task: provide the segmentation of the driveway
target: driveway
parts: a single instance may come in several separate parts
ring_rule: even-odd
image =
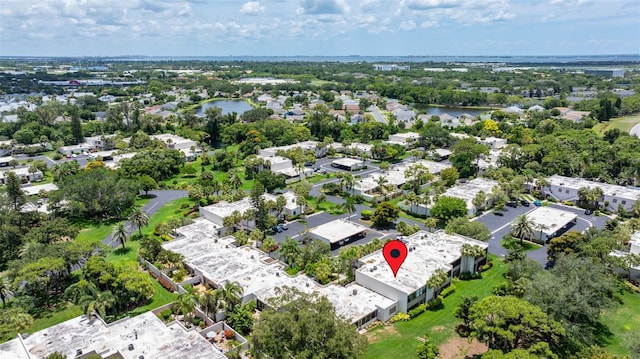
[[[142,208],[145,212],[150,217],[154,214],[167,203],[188,196],[188,191],[182,190],[154,190],[149,192],[149,195],[155,196]],[[112,240],[112,234],[109,234],[102,242],[114,248],[118,248],[119,243]],[[129,235],[138,229],[127,220],[125,227]]]

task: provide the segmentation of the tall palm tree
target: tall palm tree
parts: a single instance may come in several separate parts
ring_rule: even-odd
[[[79,304],[81,298],[88,296],[93,296],[99,292],[98,288],[92,282],[82,279],[77,282],[68,286],[64,292],[64,297],[74,303]]]
[[[298,241],[294,239],[287,236],[286,241],[279,247],[280,259],[282,260],[290,266],[293,266],[301,251],[301,249]]]
[[[344,209],[348,211],[349,215],[356,211],[356,201],[354,197],[350,195],[345,198],[345,201],[343,205]]]
[[[534,226],[537,231],[539,231],[539,240],[542,241],[542,237],[543,231],[549,229],[550,227],[544,224],[535,224]]]
[[[13,293],[11,289],[11,285],[7,277],[1,277],[0,280],[0,298],[2,302],[3,306],[3,308],[6,308],[6,302],[7,298],[14,294]]]
[[[430,232],[435,228],[437,227],[438,219],[433,217],[428,217],[430,218],[425,219],[425,224]]]
[[[185,322],[189,322],[191,319],[196,306],[197,298],[194,291],[189,290],[190,286],[185,286],[184,288],[187,292],[179,294],[172,306],[172,310],[177,314],[182,314],[185,319]]]
[[[229,186],[237,190],[242,186],[242,181],[238,174],[235,170],[230,170],[227,175],[226,182]]]
[[[226,282],[222,288],[222,295],[227,307],[231,312],[236,305],[240,304],[243,294],[243,289],[238,282]]]
[[[137,227],[139,232],[139,236],[142,237],[142,235],[141,228],[149,224],[149,217],[147,213],[143,210],[140,208],[135,208],[131,214],[128,219],[131,223]]]
[[[519,238],[522,245],[524,238],[530,238],[533,234],[533,229],[534,223],[524,214],[517,217],[511,224],[510,234],[515,237]]]
[[[478,258],[484,256],[485,252],[482,248],[477,245],[471,245],[467,243],[465,243],[461,248],[461,255],[473,258],[473,273],[477,272],[476,262],[476,258]]]
[[[434,289],[434,299],[439,295],[440,289],[445,283],[449,277],[447,273],[443,269],[439,268],[434,272],[434,273],[427,281],[427,286]]]
[[[340,187],[344,189],[348,194],[352,194],[352,190],[355,183],[355,180],[353,176],[349,173],[343,173],[340,178]]]
[[[128,239],[128,233],[124,223],[121,222],[114,227],[114,230],[112,235],[112,239],[120,243],[121,244],[123,249],[125,248],[125,243]]]
[[[383,197],[383,198],[386,202],[386,196],[390,188],[389,182],[386,176],[380,175],[377,179],[376,181],[377,185],[377,189]]]
[[[417,211],[414,211],[414,205],[420,201],[420,199],[418,195],[414,192],[409,192],[405,197],[406,201],[409,202],[410,206],[410,212],[416,213],[415,212]]]
[[[107,291],[98,292],[93,295],[86,295],[81,298],[79,303],[88,318],[96,311],[103,319],[105,318],[107,309],[111,308],[115,305],[117,300],[110,290],[105,290]]]
[[[214,322],[216,319],[216,315],[220,310],[223,306],[222,293],[220,290],[214,289],[208,289],[203,293],[201,294],[198,300],[200,307],[204,309],[206,315],[210,317],[213,315]]]

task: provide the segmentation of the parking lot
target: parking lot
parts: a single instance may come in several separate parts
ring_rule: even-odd
[[[485,224],[492,234],[489,244],[489,253],[501,256],[505,255],[508,251],[499,244],[505,235],[509,234],[511,225],[517,216],[531,212],[537,208],[532,205],[528,208],[519,204],[517,208],[505,207],[501,217],[492,212],[486,213],[475,219],[479,222]],[[550,207],[574,213],[578,216],[577,223],[569,225],[563,229],[564,232],[573,231],[583,232],[588,228],[592,226],[603,229],[609,217],[604,216],[586,215],[582,209],[556,204],[551,204]],[[528,257],[535,260],[545,267],[547,262],[546,255],[546,244],[542,248],[527,253]],[[558,233],[560,236],[563,232]]]

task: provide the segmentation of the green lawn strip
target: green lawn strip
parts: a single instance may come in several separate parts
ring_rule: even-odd
[[[481,298],[491,295],[494,287],[498,284],[505,281],[504,274],[507,268],[502,261],[491,256],[494,264],[493,268],[483,273],[482,280],[457,281],[455,293],[444,299],[444,307],[436,311],[428,311],[407,322],[398,322],[393,325],[395,330],[381,340],[371,344],[367,348],[364,358],[417,358],[415,350],[420,341],[416,338],[423,337],[426,333],[432,342],[437,345],[444,343],[451,337],[456,335],[455,326],[462,321],[454,317],[454,311],[461,302],[463,297],[475,295]]]
[[[629,133],[629,132],[636,124],[640,123],[640,114],[636,114],[634,115],[627,116],[611,119],[608,121],[596,124],[593,129],[597,134],[602,135],[608,130],[614,129],[618,129],[625,133]]]
[[[145,305],[132,310],[125,314],[131,317],[139,315],[151,310],[153,310],[159,307],[172,302],[176,300],[177,294],[175,293],[171,293],[161,285],[156,279],[153,280],[155,292],[150,302]]]
[[[40,317],[35,319],[33,325],[25,331],[31,334],[71,319],[83,314],[80,307],[72,304],[67,304],[61,303],[58,308],[47,312]]]
[[[631,352],[628,346],[628,340],[633,336],[639,335],[638,330],[638,326],[640,322],[640,294],[637,293],[625,292],[621,299],[623,303],[612,309],[605,312],[602,317],[601,322],[607,326],[613,335],[611,336],[610,341],[606,348],[610,354],[618,356],[630,356]]]
[[[82,243],[93,243],[98,244],[112,232],[115,225],[115,223],[104,223],[94,224],[88,227],[81,229],[77,237],[76,236],[76,241]]]

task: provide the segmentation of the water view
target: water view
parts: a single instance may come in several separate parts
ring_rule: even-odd
[[[204,117],[206,109],[213,107],[217,107],[221,109],[223,115],[234,112],[240,115],[245,112],[252,109],[251,105],[245,101],[240,100],[236,101],[230,100],[218,100],[216,101],[208,102],[204,104],[198,109],[197,114]]]

